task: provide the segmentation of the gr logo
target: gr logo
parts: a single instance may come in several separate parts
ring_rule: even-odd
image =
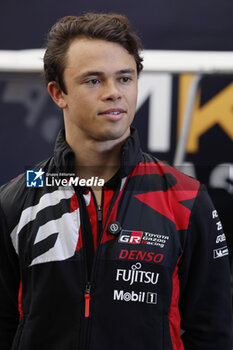
[[[142,239],[143,233],[142,231],[138,231],[122,230],[121,234],[119,238],[119,242],[122,243],[139,244],[140,244]]]

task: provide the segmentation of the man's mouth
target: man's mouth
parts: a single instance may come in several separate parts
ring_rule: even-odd
[[[101,115],[111,115],[116,116],[126,112],[125,110],[121,109],[110,109],[106,110],[97,114]]]
[[[109,112],[109,114],[116,115],[120,114],[122,112],[117,111],[115,112]]]

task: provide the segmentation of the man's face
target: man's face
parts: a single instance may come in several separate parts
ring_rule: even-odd
[[[120,44],[105,41],[85,38],[81,38],[73,41],[70,46],[67,53],[65,70],[63,78],[67,90],[67,94],[62,93],[64,116],[65,120],[66,132],[72,132],[76,130],[75,134],[83,137],[101,141],[123,139],[129,135],[129,127],[133,120],[136,108],[137,94],[137,72],[135,59]]]

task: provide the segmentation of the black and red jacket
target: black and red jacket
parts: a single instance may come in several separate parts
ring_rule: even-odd
[[[56,186],[33,188],[26,188],[26,174],[21,176],[0,188],[0,350],[145,350],[231,350],[231,310],[230,277],[226,242],[219,218],[204,188],[196,181],[141,151],[136,130],[132,130],[132,134],[122,147],[120,171],[102,187],[102,207],[97,208],[91,189],[80,186]],[[34,168],[52,174],[72,171],[74,163],[74,154],[65,141],[63,131],[56,142],[55,155]]]

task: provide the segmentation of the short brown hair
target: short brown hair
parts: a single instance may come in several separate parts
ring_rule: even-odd
[[[81,16],[65,16],[55,23],[49,32],[45,55],[44,56],[44,78],[47,85],[51,81],[58,82],[62,90],[67,93],[63,79],[63,75],[65,67],[66,54],[72,41],[78,37],[85,37],[93,39],[99,39],[117,43],[123,46],[135,59],[138,73],[143,69],[142,60],[143,60],[138,53],[142,50],[142,45],[138,36],[132,31],[129,20],[125,16],[117,14],[109,14],[87,13]]]

